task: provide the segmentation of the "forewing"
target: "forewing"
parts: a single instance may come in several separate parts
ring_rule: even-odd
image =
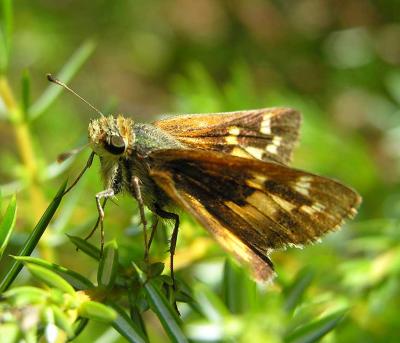
[[[357,193],[345,186],[333,180],[286,167],[277,163],[244,159],[220,153],[197,150],[163,150],[151,154],[150,167],[151,175],[157,184],[174,200],[193,215],[207,228],[224,248],[251,266],[254,276],[260,280],[268,280],[273,274],[272,265],[267,255],[271,250],[289,245],[303,245],[314,241],[326,233],[339,228],[345,218],[354,216],[361,200]]]
[[[289,163],[292,151],[298,139],[301,116],[299,112],[289,108],[267,108],[265,109],[196,115],[187,115],[177,116],[154,122],[153,124],[177,138],[180,142],[193,149],[214,150],[228,154],[252,159],[267,160],[272,160],[283,163]]]

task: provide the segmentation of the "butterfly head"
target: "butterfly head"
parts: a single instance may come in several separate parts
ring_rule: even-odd
[[[120,157],[124,155],[129,155],[134,144],[135,138],[133,127],[133,120],[120,115],[115,117],[116,116],[101,117],[97,119],[94,119],[89,123],[88,132],[89,143],[95,153],[100,156],[115,157]]]

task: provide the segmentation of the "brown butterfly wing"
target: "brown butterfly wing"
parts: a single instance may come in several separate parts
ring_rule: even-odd
[[[162,150],[150,154],[150,174],[157,184],[178,204],[193,215],[215,238],[225,249],[250,266],[256,279],[267,280],[273,276],[273,270],[268,255],[271,250],[289,245],[303,245],[314,241],[326,233],[338,229],[345,219],[354,215],[361,200],[357,193],[345,186],[333,180],[286,167],[278,163],[258,161],[231,156],[222,153],[197,150]]]
[[[157,121],[152,124],[172,135],[188,147],[192,149],[214,150],[228,154],[252,159],[267,160],[272,160],[283,163],[289,163],[292,151],[298,139],[301,116],[299,112],[289,108],[268,108],[264,109],[196,115],[183,115]]]

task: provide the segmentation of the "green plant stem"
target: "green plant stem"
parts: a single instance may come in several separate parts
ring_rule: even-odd
[[[2,98],[8,113],[9,117],[14,129],[18,151],[26,171],[26,175],[28,179],[28,188],[34,221],[38,220],[46,207],[46,203],[45,198],[41,190],[39,176],[39,171],[36,154],[33,148],[33,141],[28,124],[24,117],[22,112],[16,101],[8,81],[6,77],[0,75],[0,97]],[[46,244],[47,240],[46,238],[41,240],[39,248],[42,256],[48,260],[54,260],[54,254],[50,246]]]

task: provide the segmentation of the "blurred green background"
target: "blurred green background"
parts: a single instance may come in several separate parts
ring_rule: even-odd
[[[2,80],[7,79],[17,100],[36,105],[37,112],[24,127],[10,119],[4,100],[0,102],[0,183],[3,197],[18,191],[17,233],[11,242],[16,248],[38,219],[61,182],[68,176],[72,179],[82,168],[89,154],[87,149],[74,160],[59,165],[55,163],[57,154],[86,143],[88,121],[97,115],[77,99],[64,93],[40,112],[37,101],[49,85],[45,77],[48,72],[56,74],[78,50],[85,61],[69,84],[80,94],[104,112],[122,113],[139,121],[151,121],[166,113],[196,113],[247,109],[276,106],[289,106],[300,110],[304,117],[300,143],[295,153],[293,166],[338,179],[355,188],[364,198],[357,218],[347,223],[340,232],[328,235],[320,244],[271,254],[279,275],[272,286],[256,287],[249,279],[240,284],[237,302],[227,300],[226,278],[223,269],[226,255],[192,219],[184,217],[177,250],[178,274],[190,287],[203,308],[203,316],[183,305],[182,314],[188,336],[197,341],[279,342],[293,322],[306,322],[346,309],[346,314],[335,329],[323,338],[324,342],[395,342],[399,341],[400,271],[400,227],[398,219],[400,212],[400,67],[400,3],[396,1],[349,0],[345,1],[300,0],[194,1],[182,0],[160,1],[61,1],[15,1],[11,46],[7,67],[3,69]],[[93,194],[102,189],[97,161],[78,186],[69,194],[37,252],[41,257],[56,261],[91,278],[94,263],[78,253],[65,237],[65,232],[85,237],[97,215]],[[120,196],[116,205],[110,203],[106,212],[106,240],[116,238],[127,258],[141,259],[143,250],[139,232],[136,205],[131,198]],[[150,314],[145,319],[153,342],[161,342],[166,338],[154,316]],[[91,325],[80,339],[121,339],[110,331],[105,337],[101,326]],[[158,236],[159,251],[165,252],[168,234]],[[21,77],[30,74],[30,101]],[[295,307],[291,305],[293,295],[297,299]],[[98,236],[91,241],[97,245]]]

